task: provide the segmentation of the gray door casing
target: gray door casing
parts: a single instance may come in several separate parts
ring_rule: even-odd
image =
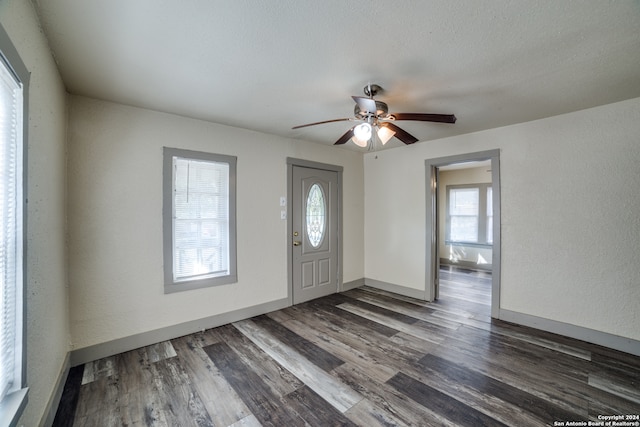
[[[439,167],[459,163],[487,160],[491,160],[493,199],[493,256],[491,303],[491,317],[499,318],[500,306],[501,254],[501,229],[500,224],[501,220],[500,165],[500,150],[489,150],[481,152],[470,153],[440,158],[429,159],[425,161],[427,191],[426,198],[426,228],[427,232],[426,259],[426,280],[425,287],[427,300],[432,301],[438,298],[439,288],[439,282],[438,231],[437,210],[438,175]]]

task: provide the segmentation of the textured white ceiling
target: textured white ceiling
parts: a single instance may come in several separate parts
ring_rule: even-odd
[[[69,93],[82,95],[330,145],[352,125],[346,121],[291,131],[291,126],[353,115],[352,95],[363,96],[362,88],[369,82],[381,85],[386,92],[377,98],[386,102],[392,112],[455,113],[459,121],[454,125],[404,121],[396,123],[422,141],[519,123],[640,96],[640,0],[521,0],[363,1],[327,0],[320,2],[288,0],[35,0],[45,30]],[[395,138],[387,146],[403,145]],[[360,150],[349,142],[345,147]]]

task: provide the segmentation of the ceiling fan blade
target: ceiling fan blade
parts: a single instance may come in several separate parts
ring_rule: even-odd
[[[352,96],[353,100],[357,103],[360,108],[361,112],[368,112],[374,114],[376,114],[377,110],[376,101],[370,98],[356,96]]]
[[[339,145],[344,144],[350,140],[354,135],[353,131],[355,127],[353,127],[349,130],[337,140],[334,144],[335,145]]]
[[[391,129],[391,130],[395,132],[394,136],[406,144],[413,144],[419,140],[404,130],[400,128],[394,124],[389,122],[384,123],[380,123],[381,126],[387,127]]]
[[[389,115],[395,117],[395,120],[401,120],[424,121],[432,122],[449,123],[455,123],[457,119],[454,114],[440,114],[418,113],[393,113]]]
[[[355,119],[351,118],[341,118],[339,119],[335,119],[317,122],[301,125],[297,125],[299,126],[292,127],[292,129],[297,129],[310,126],[335,122],[346,121],[351,121]]]

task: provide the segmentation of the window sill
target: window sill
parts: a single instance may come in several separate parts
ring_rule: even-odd
[[[444,245],[457,246],[475,247],[482,248],[492,248],[493,244],[482,243],[468,242],[452,241],[446,240]]]
[[[17,423],[25,408],[27,403],[28,388],[24,388],[7,395],[0,403],[0,425],[4,426],[13,427],[17,425]]]
[[[237,274],[231,274],[223,276],[212,277],[196,280],[166,283],[164,287],[164,293],[167,294],[204,288],[235,283],[237,282]]]

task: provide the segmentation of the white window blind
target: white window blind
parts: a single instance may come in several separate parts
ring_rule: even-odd
[[[1,219],[0,236],[0,277],[2,281],[0,288],[0,402],[6,394],[20,388],[20,375],[22,355],[22,332],[21,323],[17,320],[22,318],[21,306],[22,294],[22,217],[22,123],[23,117],[22,88],[4,62],[0,60],[0,215]]]
[[[173,160],[174,172],[173,220],[173,242],[174,282],[229,275],[230,270],[229,207],[229,180],[230,170],[229,163],[180,158],[175,156]]]
[[[479,188],[463,188],[461,189],[451,189],[449,196],[450,205],[449,209],[451,225],[450,230],[450,240],[455,241],[477,242],[478,236]]]

